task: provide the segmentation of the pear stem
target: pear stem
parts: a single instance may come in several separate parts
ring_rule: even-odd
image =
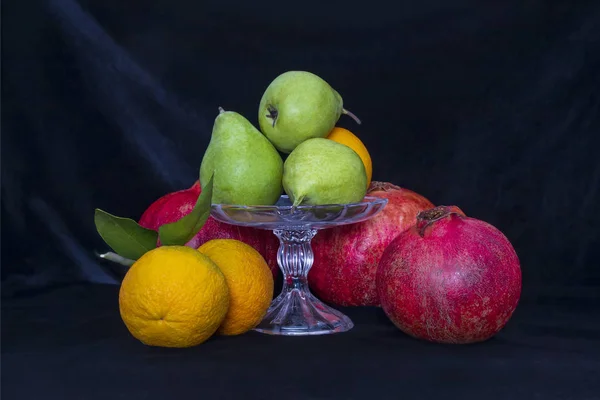
[[[219,113],[220,114],[226,113],[225,112],[225,111],[222,107],[218,107]]]
[[[296,208],[301,205],[305,197],[304,195],[302,196],[296,197],[295,200],[292,205],[292,211],[295,212]]]
[[[355,115],[351,112],[343,108],[342,109],[342,113],[347,115],[353,119],[356,123],[360,125],[361,124],[361,120]]]
[[[267,109],[269,113],[270,114],[266,115],[267,118],[272,119],[272,126],[274,129],[278,116],[278,110],[273,106],[269,104],[267,107]]]

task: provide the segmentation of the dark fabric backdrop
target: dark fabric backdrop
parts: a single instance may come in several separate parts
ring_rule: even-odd
[[[302,1],[298,2],[207,1],[15,0],[2,3],[2,296],[13,296],[25,291],[74,282],[117,283],[93,255],[106,248],[93,227],[94,207],[136,219],[159,195],[189,186],[196,178],[218,106],[237,111],[256,123],[258,102],[265,87],[279,73],[292,69],[310,70],[328,80],[344,97],[346,106],[364,121],[360,127],[344,116],[339,124],[353,130],[364,140],[374,160],[374,178],[413,189],[439,204],[457,204],[468,214],[496,225],[512,241],[522,261],[525,299],[549,293],[595,299],[600,279],[598,235],[600,167],[597,157],[600,122],[600,4],[597,0],[559,1],[526,0],[516,1],[431,0],[386,2]]]

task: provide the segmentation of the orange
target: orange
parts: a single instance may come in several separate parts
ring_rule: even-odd
[[[225,278],[218,266],[207,257],[191,247],[182,246],[162,246],[147,252],[134,263],[128,271],[120,287],[119,302],[121,316],[130,333],[144,344],[152,346],[171,347],[191,347],[204,342],[216,332],[226,315],[229,305],[229,293]]]
[[[272,273],[261,254],[248,244],[234,239],[213,239],[199,247],[198,251],[209,257],[221,270],[225,277],[229,289],[230,305],[227,314],[218,331],[222,335],[238,335],[246,332],[256,327],[266,314],[273,297],[274,281]]]
[[[367,176],[367,188],[370,185],[372,177],[372,161],[369,153],[366,147],[358,137],[347,129],[339,127],[335,127],[326,138],[347,146],[353,149],[359,156],[364,164]]]

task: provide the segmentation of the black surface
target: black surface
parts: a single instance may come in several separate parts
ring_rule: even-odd
[[[2,284],[2,395],[6,399],[167,398],[171,392],[187,398],[249,390],[255,398],[403,398],[451,397],[526,399],[591,399],[597,384],[591,378],[597,369],[600,289],[599,244],[600,165],[598,153],[600,122],[600,3],[596,0],[558,1],[553,0],[344,2],[307,0],[290,2],[147,0],[31,0],[2,2],[1,272]],[[523,300],[515,319],[497,339],[481,346],[453,347],[429,345],[405,338],[371,310],[349,310],[359,325],[350,334],[320,338],[270,338],[254,334],[234,339],[219,339],[193,350],[174,351],[145,348],[129,337],[117,314],[116,295],[121,272],[98,261],[93,252],[107,250],[92,224],[94,207],[136,220],[153,200],[168,192],[193,184],[219,106],[240,112],[256,124],[257,106],[265,86],[282,71],[305,69],[323,76],[343,95],[346,107],[363,119],[360,127],[344,116],[339,124],[356,132],[366,144],[374,161],[374,180],[388,181],[421,193],[436,204],[455,204],[469,215],[492,223],[508,236],[520,257],[523,274]],[[82,283],[106,286],[59,287]]]
[[[236,337],[214,337],[200,346],[186,349],[165,349],[145,346],[130,336],[120,318],[118,308],[118,288],[108,285],[63,287],[28,297],[3,302],[2,315],[10,324],[2,324],[2,399],[161,399],[174,398],[231,399],[381,399],[562,399],[585,400],[600,399],[600,319],[600,304],[591,300],[582,291],[568,303],[564,297],[558,307],[555,303],[556,295],[542,299],[535,307],[524,305],[520,307],[507,327],[494,339],[477,345],[459,346],[430,344],[409,338],[390,324],[380,309],[372,308],[341,309],[355,321],[356,327],[347,333],[328,336],[296,338],[275,337],[252,332]]]

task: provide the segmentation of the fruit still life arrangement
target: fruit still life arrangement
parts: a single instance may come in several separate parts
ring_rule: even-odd
[[[356,116],[344,108],[343,97],[322,78],[307,71],[288,71],[275,78],[266,88],[258,104],[258,125],[236,112],[219,107],[209,143],[201,159],[198,180],[186,188],[162,196],[149,205],[137,222],[95,209],[96,230],[111,250],[100,257],[129,266],[118,293],[121,318],[132,336],[148,346],[175,347],[197,346],[215,335],[238,336],[256,328],[268,312],[275,293],[274,282],[280,272],[278,257],[281,242],[272,230],[229,224],[211,217],[211,205],[273,206],[286,194],[294,207],[360,203],[367,197],[387,199],[385,208],[369,220],[320,230],[312,240],[314,259],[307,275],[312,293],[327,304],[348,307],[379,307],[398,330],[414,338],[438,343],[465,344],[489,340],[505,327],[516,309],[521,293],[521,267],[516,252],[504,234],[489,223],[470,217],[455,205],[437,205],[415,192],[389,182],[374,181],[371,155],[357,134],[336,125],[343,115],[361,124]]]

